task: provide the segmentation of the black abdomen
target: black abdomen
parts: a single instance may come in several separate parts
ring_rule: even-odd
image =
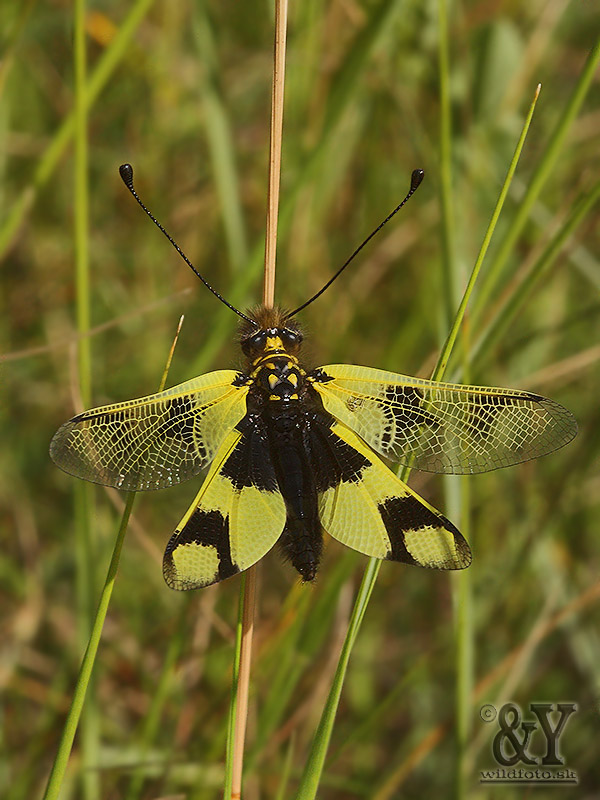
[[[322,551],[322,533],[318,515],[318,503],[317,490],[305,446],[307,428],[310,424],[310,416],[298,401],[272,401],[269,405],[269,444],[278,484],[286,505],[287,515],[286,525],[279,541],[281,549],[305,581],[312,581],[316,575]]]

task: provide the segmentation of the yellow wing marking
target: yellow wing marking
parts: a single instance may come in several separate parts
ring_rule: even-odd
[[[370,368],[350,365],[327,365],[321,371],[334,380],[313,384],[328,412],[353,430],[377,452],[387,458],[426,471],[460,474],[482,472],[526,461],[548,453],[565,445],[576,435],[577,425],[571,413],[556,402],[532,393],[515,390],[440,383]]]
[[[359,438],[343,424],[336,423],[331,427],[334,434],[360,453],[369,464],[354,479],[340,482],[337,486],[326,490],[319,498],[319,513],[323,528],[332,536],[344,544],[369,556],[438,569],[461,569],[471,564],[471,554],[468,544],[456,528],[443,516],[395,476]]]
[[[245,415],[247,387],[236,387],[231,384],[239,374],[231,370],[222,370],[203,375],[157,394],[142,398],[86,411],[67,422],[57,431],[50,445],[50,454],[55,463],[66,472],[86,480],[126,490],[147,490],[164,488],[184,481],[198,474],[213,458],[219,446],[227,434]]]
[[[235,429],[225,439],[197,496],[181,521],[166,548],[163,563],[163,574],[168,585],[173,589],[184,590],[210,585],[246,569],[256,562],[272,548],[281,535],[286,519],[285,503],[277,487],[272,464],[256,442],[250,443],[247,437]],[[241,463],[247,464],[248,470],[242,473],[239,469]]]

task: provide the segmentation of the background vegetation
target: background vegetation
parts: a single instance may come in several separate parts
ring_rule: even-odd
[[[562,740],[562,751],[581,784],[560,797],[592,797],[600,781],[597,753],[600,698],[598,616],[600,387],[598,217],[590,200],[563,249],[556,247],[574,208],[598,192],[600,111],[597,75],[585,90],[562,140],[555,139],[600,31],[595,5],[561,0],[470,0],[449,11],[449,85],[452,125],[450,202],[443,225],[440,203],[439,5],[417,0],[291,0],[277,294],[282,304],[297,305],[316,289],[405,194],[412,168],[424,167],[427,180],[409,205],[330,291],[302,316],[310,337],[309,364],[351,362],[428,376],[481,242],[537,82],[544,84],[527,142],[479,287],[495,262],[499,279],[478,295],[448,374],[477,383],[528,388],[550,395],[575,412],[581,433],[570,447],[540,461],[462,481],[413,473],[411,484],[467,531],[476,557],[467,578],[384,564],[354,650],[319,796],[323,798],[522,797],[521,790],[480,787],[478,769],[493,768],[492,728],[478,716],[482,703],[575,701],[579,707]],[[91,398],[94,405],[149,394],[157,387],[179,317],[186,316],[168,380],[172,385],[209,369],[239,366],[234,316],[205,291],[129,197],[116,172],[120,162],[132,161],[141,195],[211,282],[237,305],[254,304],[260,296],[266,181],[272,18],[271,3],[103,1],[88,8],[91,319]],[[47,457],[53,431],[80,406],[75,314],[74,197],[72,7],[62,1],[2,3],[0,82],[0,248],[3,258],[0,334],[3,447],[0,451],[0,683],[1,689],[0,794],[15,800],[40,797],[53,760],[86,636],[86,623],[104,577],[123,498],[97,487],[84,495]],[[64,798],[218,798],[221,792],[238,581],[184,595],[167,590],[159,569],[164,545],[197,489],[197,482],[138,498],[104,632],[88,710],[70,764]],[[330,542],[316,585],[302,588],[292,570],[271,553],[262,564],[245,797],[293,797],[325,701],[365,559]],[[458,580],[465,616],[456,646]],[[506,324],[483,346],[495,318]],[[79,529],[92,519],[89,544]]]

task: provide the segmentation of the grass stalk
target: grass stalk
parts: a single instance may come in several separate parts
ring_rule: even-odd
[[[458,800],[464,800],[468,795],[469,749],[472,714],[472,699],[474,676],[474,653],[475,647],[474,636],[473,611],[472,569],[465,569],[452,576],[455,658],[455,702],[454,725],[455,740],[454,779],[454,797]],[[470,476],[444,476],[444,485],[450,518],[455,519],[464,537],[470,542],[471,525]],[[463,325],[460,338],[462,357],[463,381],[470,383],[470,329],[468,325]],[[503,189],[509,189],[506,183]]]
[[[39,160],[30,183],[11,206],[10,210],[0,228],[0,258],[2,258],[10,246],[25,216],[32,205],[38,192],[46,183],[56,168],[75,131],[75,110],[72,110],[65,118],[54,134]],[[84,98],[86,108],[88,112],[109,80],[119,63],[129,52],[131,41],[135,32],[148,11],[154,0],[136,0],[118,29],[110,45],[99,59],[85,87]]]
[[[231,788],[230,797],[234,800],[241,798],[242,777],[244,760],[244,751],[248,706],[256,600],[257,567],[253,566],[246,573],[245,578],[240,589],[241,600],[240,604],[239,639],[236,633],[236,651],[233,663],[237,665],[237,674],[234,679],[235,693],[235,701],[233,719],[233,734],[231,754]],[[229,782],[229,772],[226,778]]]
[[[456,747],[455,770],[455,797],[460,800],[468,796],[468,761],[467,757],[472,717],[472,698],[474,671],[474,639],[473,616],[472,570],[466,569],[452,576],[454,605],[456,683],[455,684],[455,729]],[[463,476],[453,482],[452,490],[458,502],[459,508],[455,514],[451,503],[449,509],[450,517],[458,520],[460,530],[468,541],[470,537],[470,481],[468,476]]]
[[[234,276],[240,274],[246,263],[248,256],[247,236],[241,199],[239,182],[236,170],[236,157],[230,118],[220,84],[217,42],[207,7],[201,7],[194,16],[193,24],[198,55],[205,67],[205,79],[201,91],[201,97],[203,109],[203,119],[217,193],[222,211],[221,215],[229,260]]]
[[[77,616],[77,636],[79,644],[79,652],[84,652],[90,636],[94,611],[95,591],[95,548],[93,538],[94,492],[93,487],[82,482],[74,486],[75,551],[76,555],[76,594]],[[83,714],[81,729],[82,795],[87,800],[95,800],[98,796],[97,773],[92,767],[97,761],[99,741],[98,710],[96,706],[92,682],[90,689],[90,699]]]
[[[15,55],[20,38],[25,28],[35,4],[35,0],[26,0],[19,6],[19,13],[12,27],[9,31],[4,31],[3,52],[2,60],[0,63],[0,97],[2,97],[8,74],[15,62]]]
[[[492,349],[500,340],[529,298],[534,288],[553,265],[565,244],[578,227],[584,220],[589,212],[600,199],[600,182],[597,182],[592,189],[578,199],[568,217],[543,250],[516,291],[512,292],[478,341],[474,345],[472,356],[473,363],[477,365],[481,364]]]
[[[452,127],[449,85],[450,75],[447,8],[449,0],[438,0],[438,75],[440,106],[439,154],[440,205],[441,215],[442,253],[441,267],[442,271],[442,295],[441,299],[442,329],[448,331],[455,306],[454,298],[456,286],[454,224],[452,182]]]
[[[381,564],[380,560],[371,558],[368,562],[356,599],[332,684],[309,754],[296,796],[296,800],[311,800],[316,797],[339,702],[351,653],[360,629]]]
[[[43,800],[56,800],[59,795],[65,774],[92,673],[118,569],[124,539],[135,498],[135,492],[128,492],[105,580],[101,593],[95,617],[92,624],[89,640],[82,660],[71,703],[65,722],[55,759],[48,780]],[[158,391],[162,391],[165,385],[168,373],[183,321],[181,317],[167,360]]]
[[[467,306],[487,252],[499,218],[522,151],[541,89],[542,85],[538,84],[517,144],[505,179],[489,223],[478,255],[453,323],[432,376],[432,380],[440,380],[446,371],[449,359],[454,347],[458,333],[463,321]]]
[[[91,324],[91,311],[89,257],[89,181],[88,158],[88,119],[86,99],[86,33],[85,28],[86,0],[74,0],[74,23],[73,46],[74,72],[74,243],[75,267],[78,387],[82,406],[89,407],[91,403],[91,340],[88,334]],[[81,482],[75,485],[76,580],[78,633],[81,653],[89,640],[92,625],[95,590],[95,546],[93,534],[94,491],[91,485]],[[92,681],[88,701],[82,717],[81,732],[82,771],[80,777],[83,800],[99,800],[99,774],[91,767],[98,761],[99,741],[99,728],[98,711]]]
[[[276,0],[271,107],[270,139],[263,291],[263,305],[272,308],[274,301],[277,238],[284,100],[286,43],[288,7],[287,0]],[[227,746],[225,772],[225,799],[237,800],[241,799],[244,749],[247,715],[256,597],[256,567],[252,566],[247,572],[240,588],[240,617],[234,657],[234,666],[239,665],[239,672],[234,676],[230,720],[230,735]]]
[[[74,104],[74,133],[75,155],[74,186],[74,227],[76,282],[76,305],[79,390],[83,407],[88,408],[91,402],[91,340],[87,334],[90,328],[91,311],[89,265],[89,197],[88,174],[88,120],[86,96],[86,43],[85,24],[86,4],[85,0],[74,0],[74,77],[75,81]]]
[[[193,595],[187,594],[184,598],[179,611],[179,618],[175,632],[170,638],[159,679],[153,692],[149,709],[145,717],[140,736],[139,756],[140,766],[134,770],[124,800],[138,800],[142,792],[145,776],[145,761],[152,743],[156,738],[159,730],[161,719],[161,714],[169,693],[178,660],[186,641],[186,634],[187,612]]]
[[[226,747],[225,768],[224,800],[228,800],[232,796],[234,749],[236,726],[236,722],[238,715],[239,683],[243,628],[242,623],[246,598],[246,583],[248,571],[241,574],[241,581],[238,606],[238,618],[236,626],[236,631],[232,672],[232,684],[228,723],[228,731]]]
[[[124,539],[136,492],[128,492],[123,513],[105,580],[89,640],[79,671],[72,700],[52,768],[44,796],[44,800],[55,800],[59,795],[67,767],[85,698],[92,674],[104,623],[116,577]]]
[[[293,760],[293,756],[295,747],[295,737],[292,733],[290,737],[281,773],[280,780],[275,800],[285,800],[287,793],[287,788],[291,772]]]
[[[125,507],[119,527],[110,563],[86,650],[82,662],[74,691],[71,705],[64,726],[57,753],[49,778],[43,800],[55,800],[59,795],[72,747],[92,673],[105,619],[114,585],[124,538],[136,493],[128,493]]]
[[[492,293],[497,284],[511,252],[529,217],[535,203],[554,168],[572,124],[577,116],[592,82],[600,61],[600,39],[599,37],[590,53],[573,93],[551,136],[543,156],[528,185],[527,189],[505,234],[501,245],[486,274],[485,280],[479,286],[474,308],[473,327],[477,329]]]
[[[277,236],[279,208],[284,99],[286,45],[288,6],[287,0],[275,0],[275,26],[270,135],[268,186],[263,291],[263,304],[268,307],[272,307],[274,302]]]
[[[312,800],[316,797],[337,710],[350,655],[376,581],[381,562],[375,559],[370,559],[358,592],[348,629],[330,692],[313,741],[296,797],[297,800]],[[518,161],[539,93],[538,87],[510,165],[507,175],[462,299],[453,321],[450,331],[433,372],[432,379],[442,380],[459,331],[482,264]],[[403,467],[399,474],[400,480],[407,481],[411,471],[410,467]]]
[[[439,305],[440,331],[454,333],[450,346],[454,347],[456,336],[463,319],[468,298],[481,266],[489,240],[484,245],[471,275],[471,286],[467,288],[457,314],[455,310],[461,278],[456,255],[454,205],[455,201],[452,180],[452,130],[451,101],[449,87],[451,72],[449,53],[448,0],[438,0],[438,56],[440,107],[439,153],[440,157],[440,198],[442,245],[442,293]],[[472,650],[472,627],[467,623],[470,619],[470,578],[466,569],[453,579],[454,601],[456,676],[455,681],[456,725],[455,798],[461,800],[465,797],[464,756],[469,719],[472,659],[468,658]],[[465,481],[457,482],[448,477],[444,481],[448,512],[468,539],[467,521],[469,516]],[[444,348],[437,365],[440,374],[444,374],[450,351]],[[505,195],[501,195],[494,213],[498,218]],[[462,336],[463,358],[467,358],[467,336]],[[517,164],[515,159],[511,165],[513,172]],[[533,112],[534,100],[530,112],[529,121]],[[520,138],[525,139],[526,129]]]
[[[372,57],[378,43],[393,23],[394,16],[402,5],[396,0],[382,0],[381,4],[360,33],[349,55],[338,72],[329,93],[324,122],[319,140],[306,156],[306,160],[294,184],[285,194],[279,215],[278,226],[279,235],[285,234],[291,227],[301,191],[322,173],[323,164],[345,114],[354,106],[356,89],[365,66]],[[217,309],[212,327],[206,338],[201,357],[194,361],[193,368],[196,373],[203,372],[221,346],[230,325],[230,313]],[[248,261],[231,290],[230,300],[237,305],[244,302],[263,262],[264,253],[261,245],[251,248]]]

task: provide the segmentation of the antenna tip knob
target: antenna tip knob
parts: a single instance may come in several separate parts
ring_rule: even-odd
[[[129,189],[133,189],[133,168],[130,163],[125,163],[119,167],[119,172],[122,179]]]
[[[411,183],[410,187],[411,193],[415,191],[420,185],[423,179],[424,175],[424,170],[420,169],[417,169],[412,172],[411,179]]]

